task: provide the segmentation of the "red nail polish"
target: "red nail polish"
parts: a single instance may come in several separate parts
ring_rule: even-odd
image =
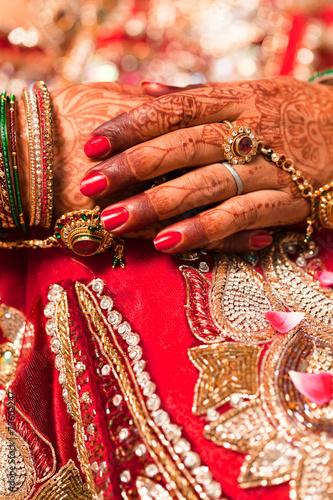
[[[116,207],[116,208],[104,210],[101,215],[101,220],[104,226],[107,231],[111,231],[123,225],[128,219],[130,215],[128,211],[125,207]]]
[[[253,238],[250,239],[250,244],[252,248],[258,249],[263,248],[271,244],[273,240],[273,238],[268,233],[264,232],[261,232],[251,237]]]
[[[156,250],[161,251],[169,250],[175,246],[181,241],[182,237],[182,233],[181,233],[177,231],[170,231],[154,239],[154,243]]]
[[[106,189],[107,185],[107,179],[105,175],[101,173],[98,172],[89,174],[82,179],[80,186],[80,190],[83,195],[88,197],[92,197],[96,196],[101,193]]]
[[[111,145],[109,141],[106,137],[102,136],[95,136],[90,139],[87,142],[84,147],[84,151],[87,157],[92,158],[98,158],[103,156],[110,152],[111,148]]]

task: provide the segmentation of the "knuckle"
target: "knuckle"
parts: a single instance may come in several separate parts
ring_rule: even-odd
[[[201,169],[196,172],[193,172],[193,174],[188,180],[188,188],[192,191],[196,193],[196,199],[198,203],[206,204],[208,202],[212,202],[216,201],[216,198],[221,191],[221,181],[215,172],[208,169]]]
[[[234,208],[234,216],[236,227],[239,229],[245,229],[253,225],[256,220],[258,216],[258,212],[256,204],[251,198],[245,200],[240,197],[236,197],[234,203],[233,210]]]

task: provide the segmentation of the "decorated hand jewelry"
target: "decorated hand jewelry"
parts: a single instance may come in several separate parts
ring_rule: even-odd
[[[25,109],[28,138],[28,151],[30,170],[30,226],[39,226],[49,229],[52,223],[53,211],[53,197],[54,161],[52,113],[50,95],[44,82],[36,82],[30,91],[25,88],[22,95]],[[7,242],[0,242],[0,249],[64,247],[81,256],[89,256],[99,254],[109,249],[114,252],[113,267],[119,266],[124,267],[124,241],[107,232],[102,226],[100,219],[100,208],[96,206],[95,210],[78,210],[63,215],[56,222],[53,235],[43,240],[36,239]],[[4,90],[1,95],[0,106],[0,220],[2,228],[20,227],[26,233],[26,226],[23,213],[20,189],[17,154],[16,129],[16,115],[15,96],[9,97]]]
[[[230,132],[225,138],[223,145],[224,154],[226,159],[235,165],[249,162],[257,153],[261,153],[267,161],[273,162],[276,166],[289,174],[303,197],[309,199],[311,204],[311,215],[307,220],[307,230],[304,242],[309,245],[310,249],[314,245],[311,241],[314,228],[315,227],[319,230],[324,230],[333,229],[333,182],[318,189],[314,190],[313,186],[305,179],[301,171],[295,169],[293,161],[282,154],[278,154],[271,149],[266,149],[262,141],[259,141],[249,126],[245,125],[232,126],[230,122],[224,121],[230,128]],[[240,185],[243,186],[242,182],[239,175],[233,167],[225,162],[221,163],[230,171],[237,185],[238,190],[237,195],[241,193]]]

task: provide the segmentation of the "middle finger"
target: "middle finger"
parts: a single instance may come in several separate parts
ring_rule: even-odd
[[[225,136],[229,129],[226,125],[219,123],[214,123],[175,131],[129,149],[92,167],[83,179],[80,188],[82,194],[88,197],[102,197],[120,190],[136,182],[154,178],[179,168],[196,167],[222,161],[224,157],[222,146]]]

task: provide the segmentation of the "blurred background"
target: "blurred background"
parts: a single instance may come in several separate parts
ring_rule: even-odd
[[[51,88],[87,81],[117,81],[137,86],[143,79],[181,86],[209,81],[224,81],[287,74],[306,80],[317,69],[333,66],[333,1],[311,0],[59,0],[0,0],[0,87],[19,95],[25,83],[41,79],[46,81]]]

